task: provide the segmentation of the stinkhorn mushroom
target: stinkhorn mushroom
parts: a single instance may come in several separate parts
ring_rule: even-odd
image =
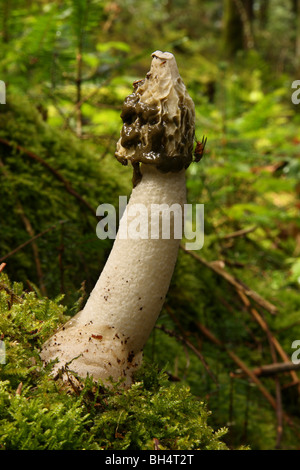
[[[193,160],[193,146],[195,130],[195,114],[194,105],[179,74],[175,59],[172,53],[156,51],[152,55],[151,69],[143,80],[133,82],[134,91],[125,100],[121,114],[123,125],[115,156],[123,165],[132,164],[134,173],[134,187],[128,204],[120,222],[119,229],[110,254],[98,280],[84,308],[68,322],[45,343],[41,355],[45,363],[58,359],[54,366],[56,372],[68,363],[70,369],[82,377],[90,376],[107,384],[109,378],[116,380],[123,377],[125,386],[131,386],[133,374],[141,364],[143,348],[155,324],[164,303],[176,262],[180,240],[174,233],[178,222],[176,211],[180,216],[180,224],[183,224],[183,206],[186,202],[185,170]],[[161,225],[163,212],[157,217],[151,217],[157,208],[169,211],[170,235],[165,237]],[[129,229],[134,222],[139,209],[144,218],[139,217],[140,236],[130,236]]]

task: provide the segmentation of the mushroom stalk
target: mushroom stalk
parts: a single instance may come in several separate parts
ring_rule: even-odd
[[[111,377],[114,381],[123,376],[125,387],[131,385],[133,374],[142,362],[142,350],[154,326],[165,300],[176,262],[180,240],[180,235],[183,222],[183,207],[186,201],[185,170],[192,161],[194,130],[194,105],[186,90],[178,71],[173,54],[156,51],[153,55],[151,68],[145,79],[134,82],[134,92],[126,98],[122,111],[123,126],[116,150],[116,158],[124,165],[131,163],[134,170],[134,186],[129,202],[121,219],[117,236],[104,268],[84,308],[45,343],[41,355],[45,363],[58,358],[53,371],[57,371],[68,364],[71,370],[83,377],[89,375],[106,382]]]

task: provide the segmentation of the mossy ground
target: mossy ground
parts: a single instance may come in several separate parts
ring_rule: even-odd
[[[166,374],[147,364],[140,370],[132,387],[128,390],[123,390],[121,384],[113,384],[109,389],[95,383],[89,378],[81,382],[81,386],[64,382],[60,378],[51,376],[51,366],[44,368],[39,356],[40,348],[45,340],[57,326],[66,319],[66,309],[60,303],[61,299],[51,300],[43,297],[39,298],[36,293],[24,291],[20,283],[11,283],[6,275],[2,273],[0,277],[0,326],[2,346],[5,345],[5,357],[3,354],[0,369],[0,448],[7,450],[95,450],[99,449],[112,450],[152,450],[156,445],[160,449],[174,450],[227,449],[221,437],[227,432],[224,428],[216,432],[207,424],[209,413],[204,402],[197,400],[191,393],[187,386],[170,382]]]

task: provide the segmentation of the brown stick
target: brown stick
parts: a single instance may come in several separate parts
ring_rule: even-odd
[[[227,349],[225,345],[219,339],[214,336],[212,332],[203,325],[198,322],[197,325],[200,331],[212,342],[217,345],[222,349],[226,351],[229,356],[243,371],[258,387],[261,392],[265,397],[274,409],[276,409],[276,402],[272,395],[270,394],[260,381],[255,375],[237,355],[231,350]]]
[[[243,31],[245,39],[247,49],[252,49],[254,46],[254,38],[252,32],[251,23],[246,10],[241,0],[234,0],[234,2],[239,13],[243,27]]]
[[[242,229],[235,232],[230,233],[220,237],[220,238],[225,239],[237,238],[238,237],[243,236],[256,230],[257,228],[257,226],[256,226],[246,229]]]
[[[276,409],[277,423],[276,434],[277,432],[276,443],[275,448],[279,450],[283,434],[283,415],[282,400],[281,385],[278,377],[276,375],[275,379],[276,395],[276,402],[277,406]]]
[[[277,313],[277,307],[261,297],[258,293],[254,291],[247,286],[241,281],[237,279],[219,266],[215,263],[210,263],[208,262],[197,254],[193,252],[188,250],[182,245],[180,245],[180,248],[199,262],[213,271],[217,274],[224,278],[227,282],[237,289],[241,290],[245,295],[251,298],[259,305],[270,313],[274,315]]]
[[[207,372],[212,379],[216,384],[218,383],[216,378],[210,369],[205,359],[198,349],[188,340],[182,336],[173,331],[170,330],[164,327],[165,326],[156,325],[155,329],[159,329],[167,334],[172,337],[174,337],[184,344],[186,344],[195,354],[201,361],[203,364]]]
[[[61,228],[60,245],[58,251],[59,249],[59,253],[58,257],[59,259],[60,279],[60,292],[63,294],[65,294],[65,290],[64,273],[64,259],[63,261],[64,253],[64,248],[65,250],[64,241],[64,229],[63,231],[64,226],[62,224]]]
[[[42,236],[50,231],[54,229],[59,225],[67,222],[66,220],[64,221],[60,221],[56,224],[43,231],[36,235],[17,247],[13,250],[4,256],[0,258],[0,262],[1,262],[10,257],[14,254],[22,249],[26,246],[31,243],[38,238]]]
[[[32,244],[32,248],[34,260],[36,266],[37,276],[41,293],[45,296],[47,295],[42,268],[39,255],[39,250],[37,245],[33,239]],[[16,206],[17,212],[20,217],[27,232],[32,239],[34,236],[34,231],[30,221],[26,215],[22,205],[18,198],[16,198]],[[8,178],[10,177],[10,173],[5,167],[5,166],[0,158],[0,166],[4,175]]]
[[[257,376],[261,376],[265,377],[272,376],[278,374],[285,373],[289,372],[293,370],[299,370],[300,368],[300,363],[285,362],[283,363],[274,363],[261,366],[254,369],[251,371]]]
[[[35,161],[39,163],[47,169],[61,182],[62,182],[67,192],[77,199],[81,203],[92,213],[95,218],[96,216],[96,212],[94,208],[79,194],[75,191],[70,182],[65,179],[60,173],[47,162],[39,156],[32,152],[17,144],[8,141],[0,137],[0,142],[5,145],[11,148],[15,148],[21,153]]]
[[[244,294],[241,290],[237,290],[237,292],[244,304],[248,309],[255,320],[260,326],[262,329],[268,336],[272,342],[276,350],[284,362],[289,363],[290,359],[281,346],[277,339],[270,331],[266,321],[263,318],[256,309],[252,308],[251,307],[249,300]],[[295,371],[291,369],[291,376],[294,382],[298,382],[299,386],[298,389],[300,393],[300,381]]]
[[[0,266],[0,271],[1,273],[4,268],[5,268],[6,264],[7,263],[2,263]]]
[[[76,86],[76,100],[75,104],[76,108],[76,133],[79,138],[83,137],[82,136],[82,115],[81,106],[80,104],[82,99],[81,95],[82,73],[82,41],[80,41],[80,43],[76,56],[76,82],[75,80]]]
[[[35,241],[34,237],[35,237],[34,231],[30,221],[26,215],[24,211],[23,207],[19,201],[17,201],[17,211],[21,219],[28,234],[31,238],[32,242],[31,243],[36,270],[40,288],[41,292],[44,296],[47,296],[47,291],[44,282],[44,277],[40,259],[38,246]]]
[[[283,416],[282,399],[281,386],[280,381],[277,375],[274,377],[275,383],[276,407],[276,416],[277,420],[276,435],[277,435],[275,448],[279,450],[283,432]],[[270,348],[271,356],[274,364],[277,362],[277,358],[276,351],[273,339],[274,339],[267,325],[267,329],[266,333],[267,335]]]
[[[251,380],[255,383],[262,394],[264,396],[275,411],[277,410],[277,404],[274,398],[265,387],[254,373],[247,366],[233,351],[228,349],[219,339],[214,336],[212,332],[203,325],[198,322],[197,321],[197,325],[200,331],[212,342],[217,345],[227,353],[228,355]],[[295,429],[293,422],[287,414],[283,412],[282,415],[287,424]],[[299,437],[299,432],[295,430],[295,431]]]
[[[269,342],[271,354],[273,360],[273,364],[277,364],[276,352],[278,352],[282,359],[288,363],[289,359],[278,341],[273,335],[270,330],[267,323],[257,310],[251,307],[249,300],[242,292],[238,290],[238,293],[244,304],[256,321],[261,327],[266,334]],[[277,375],[275,375],[274,380],[275,380],[276,400],[276,411],[277,423],[276,434],[277,434],[275,447],[278,449],[280,448],[281,441],[283,434],[283,418],[282,399],[281,386],[280,381]],[[298,377],[295,371],[291,370],[291,375],[294,383],[298,381],[298,393],[300,393],[300,382]]]

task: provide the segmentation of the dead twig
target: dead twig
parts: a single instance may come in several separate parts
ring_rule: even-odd
[[[47,292],[46,287],[44,281],[44,276],[40,259],[38,246],[34,239],[35,235],[34,230],[32,226],[30,221],[27,216],[20,201],[17,201],[17,211],[24,225],[26,231],[31,238],[32,242],[31,243],[34,261],[35,263],[37,274],[39,285],[41,292],[44,296],[47,296]]]
[[[197,325],[199,329],[210,341],[218,346],[225,351],[229,356],[239,367],[257,386],[261,392],[274,409],[276,409],[276,402],[274,398],[268,391],[260,381],[239,357],[231,350],[226,347],[225,344],[215,337],[212,332],[203,325],[198,322]]]
[[[211,263],[207,261],[194,252],[187,250],[181,243],[180,247],[183,251],[191,256],[199,262],[213,271],[224,279],[230,284],[237,289],[241,291],[248,297],[249,297],[259,305],[273,315],[277,314],[277,307],[268,301],[263,298],[256,292],[251,289],[241,281],[237,279],[216,263]]]
[[[239,289],[237,292],[244,304],[246,308],[247,308],[254,319],[260,326],[264,332],[265,332],[283,361],[286,363],[289,363],[290,359],[281,346],[277,339],[270,331],[267,323],[259,312],[255,308],[251,307],[249,300]],[[291,376],[294,383],[297,382],[298,384],[298,390],[300,394],[300,382],[299,378],[294,370],[291,370]]]
[[[254,226],[247,229],[243,229],[227,234],[223,235],[225,236],[221,236],[218,238],[224,239],[228,239],[240,237],[252,232],[256,230],[257,228],[257,226]]]
[[[20,396],[22,392],[23,384],[24,383],[20,382],[16,390],[16,395],[19,395]]]
[[[44,277],[41,264],[38,247],[34,240],[32,240],[32,248],[34,260],[36,267],[37,275],[41,292],[45,296],[47,295],[47,291],[44,282]],[[30,237],[33,238],[35,234],[32,226],[30,221],[27,216],[21,203],[17,197],[16,200],[16,207],[17,213],[20,217],[27,232]],[[0,166],[4,175],[8,178],[10,178],[10,174],[0,158]]]
[[[25,247],[29,244],[31,243],[38,238],[44,235],[50,231],[56,228],[60,225],[67,222],[66,220],[62,220],[64,221],[59,221],[57,224],[53,225],[47,229],[31,238],[22,244],[17,247],[13,250],[2,257],[0,258],[0,262],[4,261],[5,260],[24,248]],[[3,263],[4,265],[6,264],[4,263]]]
[[[7,263],[1,263],[0,267],[0,271],[1,273],[4,268],[5,268],[6,264]]]
[[[300,368],[300,363],[285,362],[283,363],[275,363],[264,365],[263,365],[252,370],[253,374],[254,374],[259,377],[262,376],[262,377],[266,377],[275,375],[289,372],[295,370],[299,370]],[[242,375],[240,374],[244,371],[238,371],[237,370],[236,375]]]
[[[43,166],[52,173],[55,177],[57,179],[62,183],[68,193],[74,197],[82,204],[92,213],[94,217],[97,217],[95,209],[78,193],[74,189],[69,181],[64,178],[61,173],[54,168],[47,162],[42,158],[34,153],[15,143],[10,142],[5,139],[0,138],[0,143],[9,147],[12,149],[17,149],[21,155],[24,155],[37,162]]]
[[[176,339],[184,344],[194,352],[196,356],[200,359],[206,370],[209,375],[216,384],[218,383],[216,378],[210,369],[205,359],[198,349],[188,340],[182,336],[173,331],[170,330],[166,328],[162,325],[156,325],[156,327],[155,328],[160,330],[172,337],[176,338]]]
[[[275,398],[270,393],[255,374],[248,367],[232,350],[227,348],[226,345],[217,338],[214,335],[208,328],[198,322],[197,325],[199,329],[205,337],[215,344],[227,353],[228,355],[238,366],[250,379],[257,386],[259,390],[269,403],[273,409],[277,412],[278,405]],[[284,412],[282,412],[282,416],[285,421],[289,426],[293,428],[300,438],[299,432],[295,428],[294,424],[291,418]]]

